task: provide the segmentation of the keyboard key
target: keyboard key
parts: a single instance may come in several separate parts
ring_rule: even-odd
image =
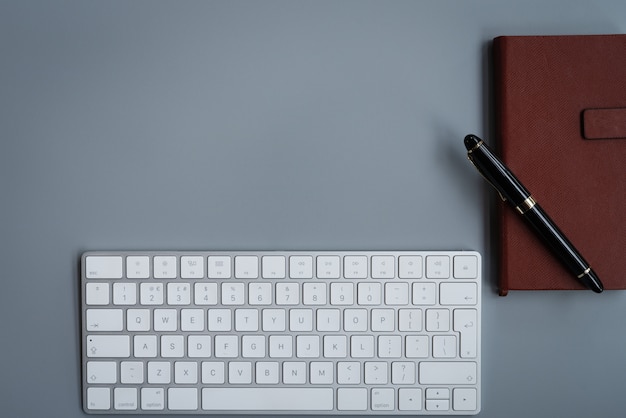
[[[87,364],[87,373],[86,373],[89,383],[94,384],[112,384],[117,382],[117,363],[113,361],[88,361]]]
[[[226,279],[231,278],[231,258],[228,256],[208,256],[208,279]]]
[[[315,385],[316,384],[322,384],[329,385],[334,382],[334,362],[325,361],[323,362],[315,361],[310,363],[310,383]]]
[[[202,388],[202,410],[217,411],[241,410],[246,411],[272,411],[276,410],[285,411],[293,410],[308,411],[329,411],[333,409],[334,405],[333,389],[329,388],[231,388],[215,388]]]
[[[381,283],[375,282],[362,282],[357,285],[358,296],[357,297],[357,303],[360,305],[381,305],[381,294],[382,288]]]
[[[175,383],[182,384],[194,384],[198,382],[198,363],[194,362],[184,361],[178,361],[174,363],[174,379]]]
[[[150,277],[150,258],[147,256],[128,256],[126,259],[126,277],[132,279],[146,279]]]
[[[454,277],[458,279],[472,279],[477,277],[477,265],[478,267],[477,257],[472,255],[464,255],[460,256],[454,256]]]
[[[398,328],[400,331],[411,332],[417,332],[422,330],[422,311],[419,309],[401,309],[398,311],[399,315],[399,324]]]
[[[185,279],[189,278],[194,279],[199,279],[204,277],[204,258],[201,256],[181,256],[181,278]]]
[[[290,361],[283,363],[283,383],[290,385],[301,385],[306,383],[306,362],[296,362]]]
[[[259,314],[257,309],[235,309],[235,331],[240,331],[251,332],[258,331],[259,327]]]
[[[262,320],[262,325],[263,331],[270,332],[281,332],[286,330],[286,311],[283,309],[263,309]]]
[[[318,278],[329,279],[338,279],[340,276],[340,256],[318,256],[316,269]]]
[[[163,304],[164,298],[164,288],[162,283],[142,282],[140,285],[140,303],[143,305],[159,305]]]
[[[371,407],[373,411],[391,411],[395,409],[395,392],[393,388],[375,388],[371,390]]]
[[[137,388],[114,388],[114,408],[117,410],[136,410],[138,407]]]
[[[327,293],[327,284],[322,282],[314,282],[312,283],[303,283],[303,304],[308,305],[312,305],[321,306],[327,303],[326,291]]]
[[[429,337],[424,335],[419,336],[406,336],[405,345],[405,354],[407,358],[424,358],[428,357],[429,353]]]
[[[242,338],[242,357],[247,358],[264,358],[266,355],[266,337],[263,335],[244,335]]]
[[[342,361],[337,363],[337,382],[340,384],[344,384],[353,385],[361,383],[361,363],[352,361]]]
[[[475,382],[477,377],[477,364],[474,362],[428,362],[424,361],[419,363],[419,384],[445,385],[466,384],[471,384]]]
[[[372,278],[377,279],[389,279],[395,277],[395,256],[371,256],[371,274]]]
[[[323,356],[327,358],[345,358],[347,355],[347,337],[344,335],[327,335],[323,337]]]
[[[86,322],[87,330],[92,331],[122,331],[123,327],[123,311],[120,309],[88,309],[86,312]]]
[[[88,335],[86,339],[87,343],[86,351],[88,357],[109,357],[113,358],[118,357],[130,357],[130,337],[127,335]]]
[[[149,309],[128,309],[126,312],[127,315],[126,328],[129,331],[149,331],[151,328],[151,314]]]
[[[225,367],[223,362],[206,361],[202,363],[202,383],[207,384],[221,384],[225,383]]]
[[[445,332],[449,331],[450,327],[450,311],[446,309],[427,309],[426,312],[426,330],[430,332]]]
[[[440,287],[440,303],[443,305],[473,305],[477,303],[477,287],[476,283],[442,283]]]
[[[170,305],[189,305],[191,302],[191,285],[187,283],[172,282],[167,284],[167,303]]]
[[[402,337],[398,335],[383,335],[378,337],[378,356],[381,358],[400,358],[402,353]]]
[[[330,298],[332,305],[352,305],[354,302],[354,284],[350,282],[347,283],[335,282],[331,283],[330,290],[331,295]]]
[[[197,332],[205,330],[205,311],[202,309],[182,309],[180,312],[180,329],[183,331],[195,331]]]
[[[152,410],[164,410],[164,397],[165,391],[161,388],[154,388],[151,387],[147,388],[141,388],[141,409],[149,411]]]
[[[445,411],[449,410],[450,405],[450,401],[447,399],[426,399],[426,410],[429,411]]]
[[[426,256],[426,277],[432,279],[444,279],[449,278],[450,274],[450,260],[449,256]]]
[[[296,305],[300,303],[300,298],[299,283],[295,283],[276,283],[276,296],[275,303],[278,305]]]
[[[456,336],[452,335],[435,335],[433,338],[433,357],[438,358],[453,358],[457,356],[457,347]]]
[[[235,278],[244,279],[253,279],[258,278],[259,273],[258,256],[235,256]]]
[[[477,393],[476,389],[472,388],[455,388],[453,391],[453,409],[459,411],[473,411],[477,409]]]
[[[148,370],[147,377],[148,383],[153,384],[169,384],[171,381],[171,368],[172,366],[170,362],[156,361],[149,361],[147,369]]]
[[[248,362],[243,362],[233,361],[228,363],[228,371],[229,383],[234,384],[250,384],[252,381],[252,363]]]
[[[408,256],[399,256],[399,270],[398,274],[399,278],[406,279],[417,279],[422,277],[422,256],[406,255]]]
[[[154,278],[161,279],[171,279],[177,277],[177,256],[155,256],[153,259]]]
[[[259,361],[256,365],[256,383],[265,384],[277,384],[279,380],[278,369],[279,362],[274,361]]]
[[[385,284],[385,303],[388,305],[407,305],[409,301],[409,284],[405,282],[389,282]]]
[[[364,256],[345,256],[344,259],[344,274],[345,278],[352,279],[356,279],[360,278],[362,279],[367,278],[368,257]]]
[[[177,313],[177,309],[155,309],[153,312],[154,317],[153,322],[155,331],[176,331],[178,326]]]
[[[110,303],[110,287],[108,283],[86,283],[86,305],[106,305]]]
[[[398,400],[399,406],[399,410],[404,411],[418,411],[422,409],[422,393],[421,389],[411,388],[400,388],[398,392],[399,393]]]
[[[368,406],[367,393],[367,389],[363,388],[341,388],[337,390],[337,406],[338,410],[343,411],[362,411],[366,410]]]
[[[341,326],[340,311],[337,309],[319,309],[317,312],[317,330],[324,332],[336,332],[340,330]]]
[[[197,305],[217,305],[217,298],[218,288],[217,283],[196,282],[194,286],[194,303]]]
[[[113,303],[116,305],[135,305],[137,300],[137,284],[125,281],[123,282],[118,282],[113,284]]]
[[[284,256],[263,256],[262,259],[262,278],[271,278],[280,279],[285,278],[286,270],[286,262]]]
[[[435,305],[436,301],[436,284],[431,282],[417,283],[417,282],[413,284],[413,296],[412,300],[414,305]]]
[[[168,408],[171,410],[198,410],[198,388],[168,388]]]
[[[111,393],[110,388],[96,387],[89,387],[87,390],[87,408],[90,410],[109,410],[111,407]]]
[[[178,358],[183,357],[185,352],[184,341],[184,335],[171,335],[161,335],[161,343],[160,348],[161,356],[165,358]]]
[[[365,372],[364,381],[366,384],[377,385],[386,385],[388,382],[387,374],[388,368],[388,362],[367,361],[365,364]]]
[[[460,332],[460,356],[463,358],[475,358],[477,355],[477,311],[474,309],[455,309],[454,312],[453,324],[454,330]]]
[[[122,361],[120,369],[120,382],[124,384],[139,384],[143,383],[144,377],[144,363],[135,361]]]
[[[133,353],[135,357],[142,358],[142,357],[153,358],[157,356],[157,335],[135,335],[133,342],[134,346]]]
[[[122,256],[87,256],[85,269],[87,279],[122,279]]]
[[[221,291],[222,295],[221,302],[224,305],[243,305],[245,302],[245,287],[244,283],[223,282],[221,287]]]
[[[395,319],[396,311],[392,309],[371,309],[371,331],[395,331]]]
[[[211,354],[211,336],[207,335],[190,335],[188,338],[188,356],[193,358],[195,357],[210,358]]]
[[[404,385],[411,385],[415,384],[416,378],[416,366],[414,362],[408,362],[396,361],[392,362],[391,369],[391,380],[393,384]]]
[[[290,278],[294,278],[309,279],[313,277],[313,257],[309,256],[290,256],[290,265],[289,270]]]

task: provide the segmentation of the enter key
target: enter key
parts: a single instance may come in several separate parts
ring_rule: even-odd
[[[453,320],[453,329],[460,333],[460,356],[463,358],[475,358],[477,354],[477,339],[478,335],[477,322],[477,310],[473,309],[454,309]]]

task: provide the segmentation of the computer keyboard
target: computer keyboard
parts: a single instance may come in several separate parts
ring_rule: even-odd
[[[89,413],[122,414],[306,414],[329,415],[473,415],[481,410],[481,254],[470,251],[284,251],[98,252],[84,252],[81,261],[82,347],[83,409]]]

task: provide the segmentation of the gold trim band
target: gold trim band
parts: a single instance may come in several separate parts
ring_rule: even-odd
[[[589,267],[586,269],[585,269],[583,273],[577,276],[578,279],[580,279],[584,276],[588,274],[591,270],[591,268]]]
[[[468,151],[468,154],[471,153],[480,147],[480,146],[485,142],[481,139],[477,144]]]
[[[524,200],[520,205],[516,206],[516,210],[521,214],[523,214],[535,206],[536,203],[532,197],[533,196],[530,196]]]

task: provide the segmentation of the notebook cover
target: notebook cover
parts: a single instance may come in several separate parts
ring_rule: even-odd
[[[506,36],[495,38],[493,46],[496,125],[499,152],[502,158],[597,273],[606,289],[626,289],[626,35],[569,35],[565,36]],[[500,295],[505,295],[511,290],[585,289],[551,254],[511,208],[500,201],[498,214],[500,263],[499,270]]]

